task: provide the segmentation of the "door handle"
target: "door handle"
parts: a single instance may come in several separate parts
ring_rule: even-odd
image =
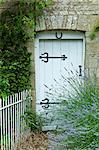
[[[48,53],[46,51],[44,54],[40,54],[42,55],[38,57],[41,59],[43,60],[41,61],[44,61],[46,64],[48,61]],[[42,59],[42,58],[47,59],[45,60]],[[44,55],[45,55],[45,56],[44,57]]]
[[[63,61],[64,60],[68,58],[64,55],[57,57],[59,56],[49,56],[49,55],[46,51],[43,55],[42,53],[40,57],[39,55],[40,60],[41,58],[43,62],[44,61],[46,64],[49,60],[50,59],[60,59],[60,57]]]
[[[49,100],[50,99],[46,98],[40,102],[40,105],[44,105],[41,107],[45,108],[49,108],[49,105],[52,104],[61,104],[58,102],[49,102]]]
[[[82,67],[83,66],[79,65],[79,76],[82,76]]]
[[[49,99],[46,98],[41,101],[43,102],[40,102],[40,105],[45,104],[45,105],[41,107],[45,108],[49,108]]]

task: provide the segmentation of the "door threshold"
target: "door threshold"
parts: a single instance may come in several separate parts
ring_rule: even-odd
[[[44,126],[42,129],[42,131],[46,132],[47,131],[51,131],[56,130],[57,126]]]

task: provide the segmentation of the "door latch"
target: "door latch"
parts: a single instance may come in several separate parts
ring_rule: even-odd
[[[52,104],[61,104],[58,102],[49,102],[49,100],[50,99],[46,98],[40,102],[40,106],[41,104],[43,108],[49,108],[49,105]]]
[[[49,56],[50,55],[46,52],[40,55],[42,56],[39,56],[40,60],[41,58],[43,62],[44,61],[46,64],[49,60],[50,59],[57,59],[62,58],[60,59],[64,60],[68,58],[64,55],[60,56],[62,57],[53,56],[55,57]],[[45,56],[44,57],[44,55],[45,55]]]
[[[82,67],[83,66],[79,65],[79,76],[82,76]]]
[[[50,99],[46,98],[44,100],[43,99],[41,103],[40,101],[40,105],[44,104],[46,104],[41,107],[45,108],[49,108],[49,100]]]

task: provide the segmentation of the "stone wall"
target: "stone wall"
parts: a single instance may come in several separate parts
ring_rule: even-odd
[[[99,33],[97,33],[96,38],[93,40],[90,39],[90,33],[92,32],[94,25],[98,22],[99,24],[99,0],[53,0],[53,4],[47,9],[45,11],[45,15],[39,18],[37,18],[36,29],[37,33],[39,31],[57,30],[59,29],[64,30],[68,30],[81,31],[85,32],[85,41],[86,45],[85,56],[85,68],[86,68],[93,71],[93,70],[97,72],[97,79],[99,82]],[[33,49],[34,49],[33,45],[33,41],[30,41],[28,45],[29,51],[32,52],[32,70],[33,74],[32,79],[33,91],[33,95],[36,95],[35,94],[35,72],[34,53]],[[0,8],[0,12],[6,8],[3,6],[1,7]],[[36,96],[32,96],[34,97]]]
[[[86,45],[85,56],[85,68],[89,69],[87,70],[92,70],[92,71],[97,69],[97,77],[99,81],[99,33],[97,33],[96,38],[93,40],[90,39],[90,34],[92,31],[96,23],[99,23],[99,0],[53,0],[53,3],[48,10],[45,10],[45,15],[37,19],[37,22],[36,31],[44,31],[56,29],[66,30],[83,31],[85,32],[85,41]]]

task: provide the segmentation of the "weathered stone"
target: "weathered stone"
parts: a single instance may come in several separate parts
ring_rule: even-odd
[[[99,69],[98,67],[96,74],[97,79],[99,79]]]
[[[53,2],[54,2],[52,6],[46,10],[44,16],[37,18],[36,23],[36,31],[52,30],[56,29],[67,30],[83,31],[85,34],[85,46],[86,44],[85,51],[85,69],[86,67],[89,71],[90,72],[95,72],[95,70],[97,70],[96,74],[97,78],[97,81],[99,81],[99,31],[96,35],[96,38],[93,40],[90,39],[90,35],[94,28],[94,25],[98,22],[99,24],[99,0],[53,0]],[[32,64],[32,79],[31,77],[33,88],[33,93],[35,93],[35,74],[34,51],[33,43],[31,42],[32,43],[28,45],[30,53],[31,51],[32,53],[32,58],[31,56]],[[3,5],[0,9],[0,13],[5,9]],[[35,96],[33,96],[33,99],[35,99]]]
[[[71,29],[73,21],[73,17],[71,15],[69,16],[68,16],[66,28],[69,29]]]
[[[63,16],[62,28],[65,29],[66,27],[68,16]]]
[[[40,18],[39,18],[40,30],[46,30],[47,26],[46,28],[45,19],[43,16]]]
[[[57,20],[56,22],[57,18],[56,16],[51,16],[52,28],[53,29],[57,29]]]
[[[52,25],[51,18],[52,17],[48,16],[45,18],[45,22],[46,28],[47,30],[52,29]]]
[[[88,16],[84,15],[79,15],[77,25],[77,30],[88,31],[90,31],[90,20],[88,20]]]

